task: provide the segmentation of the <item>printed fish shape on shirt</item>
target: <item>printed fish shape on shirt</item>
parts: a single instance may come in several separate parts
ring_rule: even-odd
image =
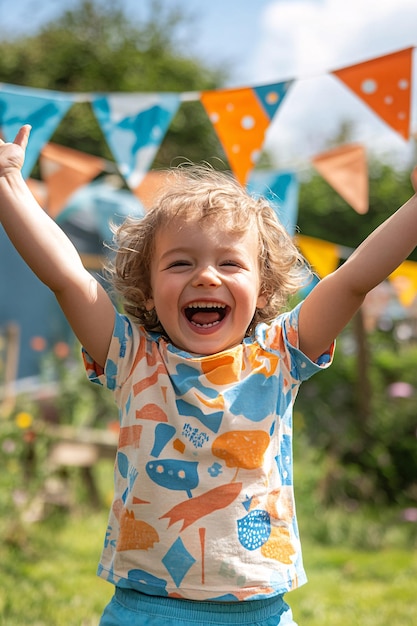
[[[196,488],[199,483],[199,479],[197,471],[198,462],[187,461],[172,459],[151,461],[147,463],[145,468],[149,478],[158,485],[167,489],[179,491],[185,490],[189,498],[192,498],[191,490]]]

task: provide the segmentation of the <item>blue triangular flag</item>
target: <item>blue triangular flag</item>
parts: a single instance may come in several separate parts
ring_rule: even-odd
[[[254,87],[253,88],[263,107],[270,120],[272,119],[294,81],[292,80],[282,82],[273,84]]]
[[[24,178],[28,177],[36,162],[40,152],[49,139],[68,110],[74,102],[73,96],[56,92],[8,85],[1,85],[0,90],[0,127],[5,140],[9,142],[13,141],[21,125],[28,124],[32,125],[31,137],[26,152],[25,162],[22,171]]]
[[[252,172],[247,185],[248,190],[252,195],[263,196],[271,203],[281,222],[291,236],[294,236],[298,212],[298,200],[299,184],[297,176],[294,172],[276,171],[266,171],[261,170]]]

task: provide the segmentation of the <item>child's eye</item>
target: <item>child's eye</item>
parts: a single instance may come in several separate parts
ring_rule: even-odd
[[[226,260],[221,263],[221,266],[228,266],[237,267],[241,267],[241,265],[238,261],[230,260]]]
[[[188,266],[192,264],[188,261],[184,260],[179,260],[177,261],[171,262],[167,267],[167,269],[178,267]]]

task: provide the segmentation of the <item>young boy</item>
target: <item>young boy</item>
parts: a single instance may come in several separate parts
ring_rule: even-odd
[[[115,595],[102,616],[101,626],[129,625],[252,624],[271,626],[295,624],[283,594],[306,582],[295,512],[292,475],[292,408],[300,383],[331,362],[335,338],[360,306],[367,292],[388,276],[417,245],[417,195],[413,197],[363,243],[339,269],[321,281],[296,309],[283,313],[288,296],[297,291],[305,277],[303,259],[264,199],[254,200],[232,177],[200,168],[186,168],[172,173],[164,193],[141,221],[128,220],[115,233],[116,257],[109,271],[113,286],[122,301],[127,315],[118,314],[106,292],[84,268],[70,241],[34,200],[20,174],[30,128],[23,126],[13,143],[0,145],[0,219],[13,244],[35,273],[53,291],[82,346],[89,379],[112,389],[119,409],[120,435],[115,467],[115,490],[98,574],[115,585]],[[417,186],[417,167],[411,176],[415,190]]]

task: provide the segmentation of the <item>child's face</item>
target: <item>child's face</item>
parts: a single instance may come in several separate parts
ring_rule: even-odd
[[[212,228],[203,228],[196,222],[181,224],[174,223],[156,233],[155,252],[151,267],[151,282],[152,296],[147,303],[147,310],[155,308],[160,322],[174,345],[188,352],[205,355],[213,354],[238,345],[243,339],[256,309],[266,306],[266,297],[259,293],[260,287],[257,233],[252,229],[246,233],[219,232]]]

